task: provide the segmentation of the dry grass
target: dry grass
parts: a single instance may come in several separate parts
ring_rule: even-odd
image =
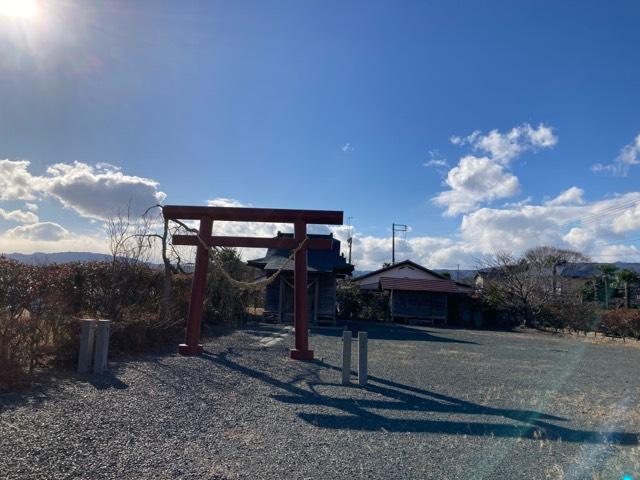
[[[557,332],[546,330],[540,330],[539,334],[543,335],[554,336],[558,338],[568,338],[574,340],[600,345],[615,345],[636,348],[640,348],[640,341],[632,338],[627,338],[625,339],[617,337],[607,336],[601,333],[595,332],[589,332],[585,335],[585,333],[566,330],[561,330]]]

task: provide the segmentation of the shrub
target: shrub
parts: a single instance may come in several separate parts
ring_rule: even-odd
[[[567,329],[577,332],[581,332],[585,334],[596,329],[600,321],[598,313],[597,305],[593,303],[585,303],[581,304],[575,303],[561,303],[559,304],[548,304],[544,306],[542,318],[542,322],[543,326],[553,328],[557,331],[561,329]]]
[[[43,266],[31,266],[0,257],[0,366],[0,387],[13,387],[28,380],[36,367],[54,362],[60,363],[75,362],[78,346],[79,318],[108,318],[113,320],[111,346],[115,351],[141,351],[168,342],[183,324],[187,309],[191,281],[188,275],[176,275],[172,284],[173,293],[167,314],[161,319],[163,272],[142,264],[94,262]]]
[[[35,267],[0,258],[0,365],[4,365],[0,372],[0,384],[13,385],[22,381],[25,374],[32,374],[36,366],[44,363],[48,357],[58,353],[62,355],[69,354],[69,347],[74,337],[74,325],[70,315],[71,311],[67,295],[67,287],[68,269],[62,266]]]
[[[262,298],[263,294],[262,290],[254,292],[236,287],[229,280],[228,276],[237,281],[249,283],[254,282],[256,270],[244,264],[236,250],[228,248],[221,248],[214,251],[215,259],[210,262],[208,274],[204,307],[204,319],[210,323],[219,324],[228,324],[237,325],[243,322],[247,315],[247,306],[258,303],[256,296]]]
[[[383,321],[389,317],[389,297],[380,292],[361,292],[359,286],[355,283],[349,280],[344,280],[339,283],[337,287],[336,298],[340,306],[340,316],[344,318],[356,318],[374,321]]]
[[[623,338],[630,337],[640,338],[640,310],[623,308],[621,309],[611,310],[604,313],[602,321],[602,326],[606,334]]]
[[[359,286],[351,280],[344,280],[338,282],[336,293],[336,299],[339,305],[339,315],[344,318],[358,318],[362,305],[362,300]]]

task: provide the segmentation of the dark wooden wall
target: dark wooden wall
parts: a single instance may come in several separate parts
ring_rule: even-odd
[[[393,291],[392,298],[391,313],[392,317],[410,319],[421,319],[446,322],[447,316],[447,294],[443,293],[433,292],[397,291]]]
[[[335,322],[336,278],[334,274],[326,274],[308,273],[308,309],[309,319],[312,324],[316,318],[320,322]],[[293,322],[293,274],[281,274],[282,279],[278,279],[267,286],[265,293],[265,317],[273,318],[287,322]],[[282,315],[280,311],[280,307],[281,285],[282,289]],[[315,311],[317,306],[317,316]]]

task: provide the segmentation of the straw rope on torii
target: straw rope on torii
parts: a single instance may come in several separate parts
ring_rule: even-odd
[[[226,278],[234,285],[247,290],[256,290],[261,289],[278,278],[290,260],[294,259],[294,302],[295,348],[290,352],[291,358],[301,360],[313,360],[313,352],[308,348],[307,273],[307,249],[331,250],[334,240],[323,238],[308,238],[307,233],[307,224],[322,224],[341,225],[343,220],[343,211],[333,211],[218,207],[166,205],[161,208],[165,222],[173,221],[195,235],[173,235],[172,244],[197,247],[187,325],[186,342],[179,346],[179,352],[185,355],[198,355],[204,352],[199,340],[207,271],[210,257],[214,259],[214,263]],[[235,279],[228,274],[214,253],[216,247],[269,248],[290,249],[292,252],[288,260],[271,276],[256,282],[243,282]],[[272,223],[291,223],[294,227],[294,238],[288,237],[264,238],[254,237],[212,236],[213,221],[267,222]],[[197,230],[186,225],[183,220],[199,220],[200,224]]]
[[[215,255],[214,251],[219,251],[220,247],[214,246],[209,246],[200,235],[198,230],[187,225],[179,220],[172,219],[171,221],[177,224],[185,230],[196,235],[198,241],[202,247],[207,249],[210,258],[228,282],[232,285],[243,290],[251,292],[261,291],[276,280],[278,276],[282,273],[289,263],[295,258],[295,254],[307,245],[308,235],[289,256],[279,269],[269,276],[264,278],[258,279],[252,282],[246,282],[235,279],[226,271],[219,258]]]

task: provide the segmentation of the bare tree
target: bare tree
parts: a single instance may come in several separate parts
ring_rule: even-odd
[[[148,262],[152,254],[153,246],[151,241],[152,235],[150,235],[153,225],[153,219],[146,213],[137,218],[132,218],[131,211],[131,200],[125,210],[119,209],[116,214],[109,217],[106,222],[106,230],[109,241],[109,247],[113,265],[117,262],[134,265],[140,262]]]
[[[589,262],[592,259],[580,252],[566,249],[561,249],[549,246],[541,246],[527,250],[523,256],[526,262],[534,266],[540,273],[540,280],[548,279],[551,291],[557,300],[565,301],[572,293],[564,291],[562,285],[558,286],[558,268],[569,263]]]
[[[169,241],[171,233],[168,220],[161,217],[162,205],[156,205],[149,207],[139,218],[132,218],[130,202],[125,212],[120,211],[115,215],[109,217],[106,223],[106,229],[109,240],[111,256],[114,266],[117,262],[133,266],[140,262],[149,262],[158,251],[158,245],[163,268],[163,290],[160,314],[161,319],[170,320],[170,305],[172,289],[172,275],[176,273],[184,273],[181,255]]]
[[[506,252],[499,252],[484,261],[479,269],[483,285],[482,293],[486,301],[493,306],[513,312],[528,326],[532,326],[537,323],[547,304],[558,301],[562,296],[557,286],[557,267],[570,262],[581,261],[589,261],[587,257],[578,252],[550,247],[538,247],[527,251],[522,257],[516,257]]]
[[[579,252],[571,250],[547,246],[541,246],[530,249],[524,253],[524,257],[528,262],[546,264],[547,266],[560,265],[568,263],[587,262],[591,261],[590,257]]]

